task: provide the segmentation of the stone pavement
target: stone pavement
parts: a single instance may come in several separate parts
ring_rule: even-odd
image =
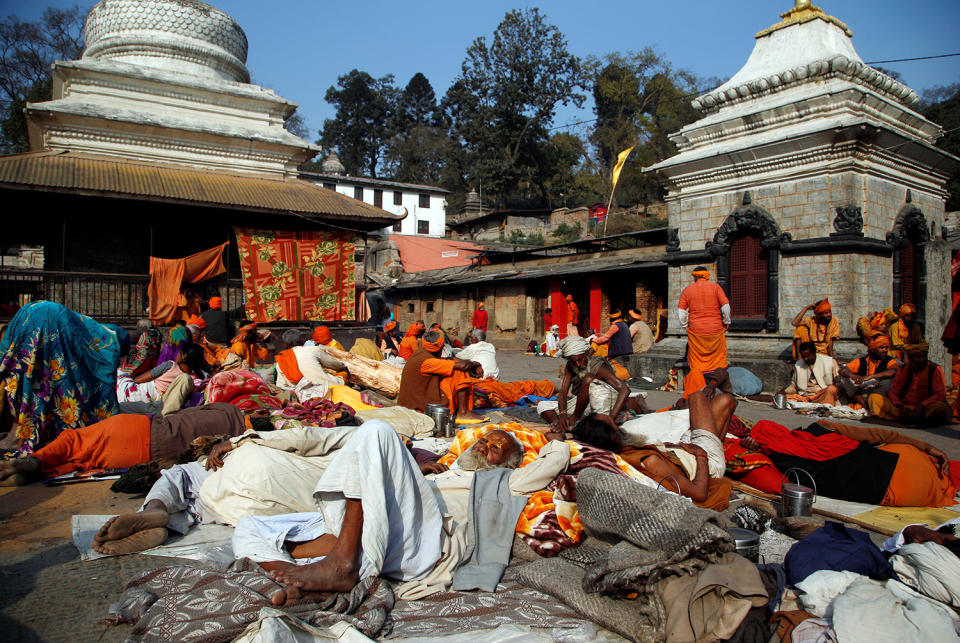
[[[143,571],[180,561],[176,559],[139,555],[105,558],[83,563],[70,540],[70,523],[72,514],[102,514],[137,510],[142,498],[112,493],[109,481],[53,487],[36,484],[20,488],[0,488],[0,640],[33,641],[121,641],[130,633],[131,626],[113,626],[103,623],[110,605],[119,598],[125,582]],[[557,379],[560,359],[529,356],[516,352],[501,351],[498,355],[502,379]],[[752,420],[771,419],[792,428],[810,424],[813,418],[755,403],[743,402],[738,408],[738,413]],[[960,430],[946,427],[932,430],[898,429],[909,435],[932,443],[954,459],[960,459]],[[668,406],[678,398],[676,393],[649,391],[648,404],[652,409]]]

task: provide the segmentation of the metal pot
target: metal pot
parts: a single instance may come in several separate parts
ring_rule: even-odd
[[[439,437],[447,434],[449,430],[448,425],[450,417],[449,409],[445,404],[429,403],[426,408],[426,414],[434,420],[434,435]]]
[[[731,527],[729,531],[735,542],[736,552],[740,555],[755,563],[759,562],[760,547],[758,534],[752,530],[736,527]]]
[[[786,409],[787,407],[786,401],[787,403],[786,395],[782,393],[778,393],[773,396],[773,404],[774,408],[779,409]]]
[[[802,516],[812,516],[812,506],[817,494],[815,480],[807,471],[799,468],[791,468],[784,473],[781,483],[781,517]],[[805,473],[813,485],[813,489],[800,484],[798,472]],[[795,483],[784,482],[792,471],[797,478]]]

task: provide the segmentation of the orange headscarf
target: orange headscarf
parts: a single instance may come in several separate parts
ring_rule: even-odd
[[[201,329],[205,329],[207,325],[203,319],[197,315],[191,315],[187,321],[187,325],[192,325],[196,326]]]
[[[313,330],[312,337],[316,343],[325,345],[330,343],[333,339],[332,335],[328,327],[324,325],[315,327]]]
[[[236,343],[245,341],[249,333],[254,332],[257,328],[258,324],[255,322],[246,325],[239,328],[237,332],[237,335],[233,338],[232,343]]]
[[[222,309],[222,297],[211,297],[208,303],[210,309]]]
[[[392,331],[397,326],[397,322],[395,321],[388,321],[384,326],[384,331],[387,332]]]
[[[899,311],[899,315],[902,316],[906,314],[916,314],[917,310],[915,305],[907,303],[900,306]]]
[[[430,342],[425,339],[422,339],[421,342],[424,349],[430,352],[436,352],[442,349],[444,342],[444,337],[442,333],[441,333],[438,339],[434,342]]]
[[[700,270],[694,270],[691,272],[692,276],[697,277],[701,277],[707,279],[709,278],[710,274],[709,270],[704,269]]]
[[[629,317],[635,321],[639,321],[643,319],[641,312],[631,308],[628,312]]]
[[[876,312],[870,321],[870,325],[872,329],[876,329],[886,322],[886,318],[883,312]]]
[[[814,308],[814,314],[820,314],[831,311],[831,306],[827,298],[825,298],[817,304]]]
[[[423,327],[419,322],[414,322],[409,326],[405,336],[411,337],[416,337],[419,332]]]
[[[872,350],[882,348],[886,348],[888,349],[893,345],[888,335],[884,334],[878,334],[870,339],[867,345],[869,350]]]
[[[622,317],[622,312],[618,309],[616,309],[609,314],[609,318],[611,322],[619,321]]]

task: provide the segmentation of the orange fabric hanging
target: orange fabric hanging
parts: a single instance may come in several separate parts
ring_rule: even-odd
[[[150,256],[150,282],[148,292],[150,307],[150,320],[159,325],[171,325],[176,319],[177,304],[182,284],[200,282],[226,272],[223,262],[223,253],[229,242],[226,242],[218,246],[180,259],[164,259]]]

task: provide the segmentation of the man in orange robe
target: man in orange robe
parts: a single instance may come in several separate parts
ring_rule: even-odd
[[[579,309],[571,294],[567,294],[566,297],[568,311],[567,324],[567,335],[578,336],[579,334],[578,326],[579,322]]]
[[[410,325],[398,348],[398,356],[403,359],[409,359],[412,354],[420,347],[419,341],[419,337],[425,333],[425,326],[419,321]]]
[[[793,350],[794,360],[799,358],[799,344],[810,341],[815,344],[817,353],[834,357],[834,342],[840,339],[839,321],[832,317],[832,309],[828,299],[824,299],[807,306],[792,320],[792,325],[796,328],[793,339]],[[813,309],[814,315],[804,318],[806,312]]]
[[[446,403],[454,417],[472,419],[482,419],[472,412],[472,384],[475,378],[482,377],[482,366],[479,362],[456,359],[443,359],[439,357],[444,346],[444,335],[438,331],[430,331],[423,335],[421,347],[413,353],[407,361],[402,372],[397,404],[424,413],[428,403]]]
[[[692,271],[694,282],[683,290],[678,305],[678,315],[681,327],[687,330],[688,341],[687,348],[687,360],[690,370],[685,380],[684,393],[685,399],[696,390],[692,383],[703,381],[703,373],[728,366],[725,333],[731,322],[729,301],[723,289],[717,283],[709,281],[710,272],[704,267],[699,266]],[[687,379],[691,382],[691,386],[687,387]]]

